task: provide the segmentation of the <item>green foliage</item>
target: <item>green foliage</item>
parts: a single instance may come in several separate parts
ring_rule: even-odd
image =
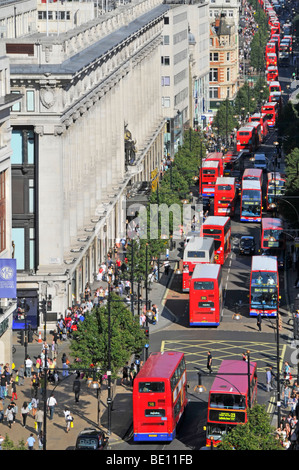
[[[221,102],[218,110],[212,124],[213,129],[216,134],[222,136],[220,137],[225,137],[229,135],[233,129],[237,126],[237,121],[235,117],[235,110],[231,102],[230,102],[228,98],[226,100]]]
[[[234,426],[231,431],[224,436],[221,443],[217,447],[217,449],[222,450],[281,450],[283,449],[280,443],[276,438],[274,433],[275,429],[270,423],[270,418],[266,411],[266,409],[264,405],[255,404],[252,408],[248,410],[248,420],[247,424]]]
[[[91,364],[96,365],[101,368],[102,373],[108,370],[108,334],[109,330],[108,319],[108,304],[99,308],[95,308],[88,314],[83,322],[79,324],[78,330],[74,332],[70,346],[71,356],[80,358],[80,366],[83,368],[89,368]],[[110,311],[111,349],[111,363],[112,377],[116,377],[119,370],[130,358],[132,354],[139,352],[144,346],[146,342],[145,336],[139,325],[139,318],[133,316],[125,304],[118,295],[111,293]]]
[[[299,117],[298,113],[299,109],[299,106],[293,104],[289,101],[283,108],[278,121],[278,135],[284,135],[283,146],[284,152],[287,153],[291,152],[294,148],[299,147]]]
[[[14,442],[10,439],[8,435],[6,433],[5,438],[2,443],[2,450],[27,450],[25,443],[23,440],[23,439],[18,442],[18,444],[14,444]]]

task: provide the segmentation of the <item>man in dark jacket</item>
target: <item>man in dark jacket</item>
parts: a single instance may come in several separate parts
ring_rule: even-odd
[[[74,381],[73,384],[73,389],[75,396],[75,401],[78,402],[79,402],[80,391],[81,385],[79,377],[77,376]]]

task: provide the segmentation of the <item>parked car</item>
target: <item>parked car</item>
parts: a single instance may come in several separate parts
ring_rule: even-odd
[[[253,236],[242,236],[240,240],[239,249],[239,254],[242,255],[253,255],[255,254],[256,246],[255,240]]]
[[[107,450],[109,438],[105,434],[102,430],[94,428],[86,428],[81,431],[77,437],[76,442],[75,450]]]

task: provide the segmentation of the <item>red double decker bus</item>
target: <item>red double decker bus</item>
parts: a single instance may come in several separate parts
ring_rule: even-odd
[[[286,180],[279,172],[270,172],[267,174],[267,178],[266,201],[266,205],[267,211],[273,211],[277,206],[277,199],[285,194],[285,190]]]
[[[218,161],[219,163],[220,172],[220,176],[223,176],[224,167],[225,161],[224,156],[222,152],[211,152],[213,153],[209,153],[205,158],[204,161]]]
[[[188,402],[187,397],[187,381],[186,364],[184,354],[180,352],[175,352],[167,351],[152,353],[149,357],[139,372],[134,380],[133,387],[133,429],[134,441],[172,441],[176,436],[176,429]]]
[[[221,216],[225,215],[230,216],[234,216],[235,212],[235,207],[237,198],[237,194],[236,183],[235,178],[231,177],[221,177],[216,180],[214,199],[214,216]]]
[[[266,67],[268,68],[270,66],[277,66],[277,55],[274,53],[268,53],[266,59]]]
[[[197,236],[193,236],[186,245],[183,255],[182,284],[182,288],[183,292],[189,292],[190,283],[193,272],[197,264],[208,263],[214,263],[215,253],[214,239]]]
[[[285,248],[285,235],[282,220],[278,218],[267,217],[262,219],[261,230],[261,248],[263,251],[274,248],[284,250]]]
[[[267,317],[276,317],[279,306],[279,285],[278,264],[276,256],[267,256],[262,255],[258,256],[252,256],[252,260],[250,280],[250,316],[256,316],[260,314]]]
[[[222,320],[223,310],[223,296],[222,287],[221,266],[216,264],[212,264],[208,265],[197,265],[194,270],[190,284],[189,303],[189,322],[190,326],[218,326]]]
[[[266,136],[268,135],[269,129],[267,120],[265,116],[260,113],[255,113],[249,117],[249,122],[256,122],[260,123],[261,129],[262,141],[264,141]]]
[[[237,360],[223,360],[220,366],[209,393],[207,418],[206,433],[206,445],[210,447],[212,442],[214,447],[220,443],[223,437],[227,432],[231,431],[234,426],[247,423],[248,419],[248,410],[255,402],[257,398],[257,363]]]
[[[259,181],[252,180],[242,181],[241,199],[240,210],[240,222],[261,222],[262,216],[262,189]]]
[[[237,142],[236,146],[237,152],[238,152],[244,149],[248,149],[251,152],[255,151],[258,148],[259,144],[259,140],[256,132],[254,128],[245,124],[244,126],[238,129],[237,134]]]
[[[267,83],[270,83],[272,81],[277,81],[278,79],[279,74],[278,73],[278,67],[276,66],[269,66],[266,71],[266,79]]]
[[[275,127],[278,116],[278,106],[277,102],[268,102],[262,106],[261,111],[262,114],[265,115],[268,123],[268,126],[271,128]]]
[[[229,255],[231,251],[231,222],[230,217],[224,216],[208,216],[204,222],[201,227],[201,236],[206,237],[213,237],[215,244],[215,264],[223,264]]]
[[[246,168],[243,173],[242,179],[242,183],[244,181],[257,181],[260,183],[260,187],[262,188],[263,180],[263,170],[256,168]]]
[[[199,188],[199,192],[204,197],[214,197],[214,193],[216,181],[219,176],[221,176],[221,173],[219,161],[209,160],[204,160],[200,169]]]

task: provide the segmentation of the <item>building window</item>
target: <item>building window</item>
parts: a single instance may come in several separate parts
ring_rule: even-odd
[[[12,111],[20,112],[21,110],[21,103],[20,101],[16,103],[12,106]],[[11,91],[12,94],[20,94],[20,91]]]
[[[35,110],[35,106],[34,99],[35,95],[34,90],[27,90],[26,93],[26,104],[27,112],[34,112]]]
[[[226,80],[229,81],[230,81],[230,68],[227,68],[226,73]]]
[[[211,68],[210,70],[209,77],[209,81],[212,82],[218,82],[218,68]]]
[[[209,95],[210,99],[218,99],[219,88],[217,87],[210,87],[209,90]]]
[[[228,51],[226,55],[226,60],[229,61],[230,61],[230,54]]]
[[[166,66],[170,65],[170,57],[168,56],[162,56],[161,59],[161,64]]]
[[[170,43],[170,36],[168,35],[164,35],[163,38],[163,45],[169,45]]]
[[[170,86],[170,77],[168,76],[163,76],[162,79],[162,86]]]
[[[211,52],[210,55],[210,61],[213,62],[218,62],[219,60],[219,53],[217,52]]]
[[[170,97],[162,97],[162,107],[165,108],[170,108]]]
[[[165,16],[164,19],[164,24],[169,24],[169,17]]]

